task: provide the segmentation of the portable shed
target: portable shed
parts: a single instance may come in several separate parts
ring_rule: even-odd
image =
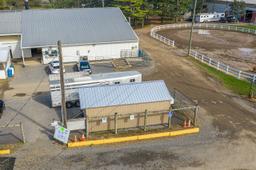
[[[174,100],[170,93],[163,80],[157,81],[151,81],[139,83],[127,84],[123,84],[107,86],[100,86],[96,87],[84,88],[79,89],[80,107],[83,111],[85,115],[87,124],[87,132],[111,130],[115,129],[115,118],[118,129],[128,128],[144,126],[145,124],[145,113],[147,118],[146,123],[147,125],[151,125],[164,124],[168,122],[168,113],[172,104],[174,103]]]
[[[7,73],[8,69],[9,68],[11,64],[10,49],[8,48],[0,48],[0,79],[6,79],[8,77]]]

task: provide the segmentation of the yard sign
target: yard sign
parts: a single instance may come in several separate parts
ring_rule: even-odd
[[[64,143],[67,143],[69,138],[70,130],[67,129],[61,126],[57,125],[55,128],[54,138],[57,140],[58,140]]]

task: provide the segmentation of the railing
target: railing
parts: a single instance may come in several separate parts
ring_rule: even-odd
[[[256,83],[256,74],[253,74],[248,72],[242,71],[238,69],[225,64],[219,61],[213,59],[205,55],[191,49],[190,56],[204,63],[208,64],[208,65],[217,69],[223,72],[231,75],[239,79],[245,79],[250,81],[254,83]],[[174,47],[175,45],[175,41],[167,38],[157,33],[158,31],[166,29],[178,29],[176,28],[184,29],[189,28],[191,27],[191,23],[187,23],[183,24],[173,24],[163,25],[157,26],[151,29],[150,36],[170,46]],[[194,26],[195,28],[206,29],[215,29],[233,31],[247,33],[251,34],[256,35],[256,30],[242,27],[234,26],[236,25],[216,24],[195,24]]]

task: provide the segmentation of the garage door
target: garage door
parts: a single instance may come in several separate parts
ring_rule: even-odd
[[[22,55],[20,47],[20,41],[16,41],[18,42],[0,42],[0,47],[10,47],[12,51],[13,57],[14,58],[21,58]]]

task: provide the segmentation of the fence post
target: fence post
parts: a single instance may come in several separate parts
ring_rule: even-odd
[[[211,65],[211,60],[213,59],[209,58],[209,65]]]
[[[117,113],[115,113],[114,118],[115,123],[114,121],[115,124],[115,134],[119,133],[117,131]]]
[[[217,64],[217,68],[219,71],[220,67],[220,62],[218,60]]]
[[[230,72],[229,71],[229,65],[227,65],[226,69],[226,73]]]
[[[89,119],[87,115],[86,118],[86,137],[89,137]]]
[[[239,78],[240,80],[241,76],[242,71],[240,70],[238,74],[238,80]]]
[[[145,110],[144,119],[144,131],[147,131],[147,112],[149,111]]]
[[[201,59],[203,63],[204,61],[204,57],[205,56],[201,55],[202,56]]]
[[[24,131],[22,122],[20,122],[20,125],[22,137],[23,143],[27,142],[26,141]]]
[[[256,81],[256,74],[254,74],[252,82],[255,83]]]
[[[193,122],[194,126],[198,125],[197,124],[197,116],[199,111],[199,107],[198,104],[197,104],[194,111]]]

